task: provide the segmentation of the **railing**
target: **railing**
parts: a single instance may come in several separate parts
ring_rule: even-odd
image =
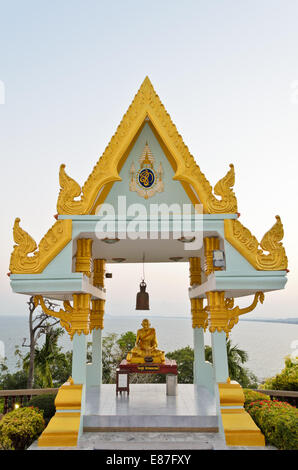
[[[32,397],[33,396],[45,394],[57,394],[59,388],[46,388],[42,389],[30,389],[8,390],[0,390],[0,400],[4,398],[3,414],[6,414],[9,410],[14,409],[17,405],[22,406],[29,402]]]
[[[296,391],[276,390],[256,389],[252,389],[254,391],[265,394],[265,395],[269,395],[271,399],[274,398],[278,399],[278,400],[287,402],[293,406],[297,407],[298,397],[298,392]]]

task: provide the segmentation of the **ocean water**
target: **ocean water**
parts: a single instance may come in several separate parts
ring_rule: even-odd
[[[230,334],[231,341],[249,354],[249,359],[245,366],[249,368],[261,381],[278,373],[284,366],[284,360],[285,356],[292,353],[291,344],[298,339],[298,324],[273,323],[257,321],[239,321]],[[167,352],[187,346],[193,346],[193,333],[190,318],[180,317],[163,317],[147,315],[152,325],[156,330],[159,347]],[[13,372],[16,368],[16,359],[14,355],[15,345],[22,345],[24,338],[28,338],[28,317],[0,316],[0,355],[4,345],[9,370]],[[105,316],[104,334],[113,333],[121,334],[127,331],[136,332],[145,316],[143,312],[139,317],[135,315],[118,317],[114,316]],[[64,350],[71,350],[71,342],[66,332],[59,342]],[[208,331],[205,335],[205,343],[210,345],[212,340]],[[22,351],[27,352],[28,348],[24,347]]]

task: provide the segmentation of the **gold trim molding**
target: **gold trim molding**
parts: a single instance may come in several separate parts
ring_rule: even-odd
[[[134,99],[119,125],[116,132],[82,188],[78,183],[66,174],[64,163],[60,167],[59,181],[61,189],[58,197],[57,206],[58,214],[64,214],[77,215],[90,214],[95,203],[99,192],[106,184],[121,180],[118,170],[122,158],[144,121],[148,118],[159,134],[161,139],[173,157],[176,167],[174,179],[191,185],[194,189],[203,205],[205,213],[237,213],[237,200],[232,189],[235,179],[234,166],[230,164],[230,169],[224,177],[215,185],[213,195],[213,189],[209,182],[201,171],[194,158],[189,151],[177,129],[155,91],[148,77],[146,77]],[[80,197],[79,201],[74,199]]]
[[[288,262],[285,250],[281,241],[284,235],[283,226],[280,216],[277,215],[275,224],[273,226],[263,237],[260,243],[258,241],[247,228],[243,226],[239,220],[224,219],[225,238],[256,270],[286,270],[288,266]]]
[[[38,246],[32,237],[20,227],[20,219],[16,218],[14,223],[13,232],[13,236],[15,244],[10,259],[10,265],[9,269],[12,274],[34,274],[41,273],[44,269],[67,244],[72,238],[72,219],[59,220],[53,225],[42,239]]]

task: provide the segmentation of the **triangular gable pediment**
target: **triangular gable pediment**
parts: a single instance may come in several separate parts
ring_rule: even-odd
[[[106,203],[117,207],[118,196],[125,196],[128,205],[138,203],[148,206],[152,203],[157,204],[167,203],[167,205],[178,204],[182,207],[183,204],[200,204],[189,184],[174,180],[176,168],[172,158],[168,154],[165,149],[161,144],[156,132],[148,118],[143,124],[139,133],[128,153],[125,160],[121,161],[121,165],[118,166],[118,170],[121,180],[106,186],[97,199],[92,212],[96,214],[101,204]],[[147,178],[143,181],[143,177]]]
[[[154,130],[155,129],[161,144],[166,150],[172,161],[172,166],[176,169],[173,179],[191,187],[193,192],[202,204],[205,213],[237,213],[237,201],[231,188],[234,183],[234,169],[232,164],[228,174],[215,185],[215,194],[221,196],[220,200],[213,195],[212,187],[196,163],[155,91],[148,77],[146,77],[134,99],[123,118],[110,142],[82,188],[65,173],[65,165],[61,165],[60,172],[60,184],[61,188],[57,204],[58,214],[89,214],[94,213],[94,208],[99,194],[109,191],[113,182],[120,181],[119,168],[127,157],[128,152],[145,122],[148,118]],[[75,200],[78,196],[81,200]]]

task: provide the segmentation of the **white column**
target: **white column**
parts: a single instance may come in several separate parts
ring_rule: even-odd
[[[203,364],[205,364],[205,356],[204,335],[204,329],[195,327],[193,329],[194,351],[194,362],[193,366],[194,384],[198,384],[198,379],[199,369],[202,369]]]
[[[72,377],[75,384],[86,384],[86,367],[87,345],[87,335],[82,333],[79,335],[75,333],[72,340],[73,344],[72,370]]]
[[[226,333],[223,331],[219,332],[217,331],[211,334],[212,346],[213,368],[214,366],[215,380],[217,382],[226,382],[229,376],[228,365],[227,351],[226,342]]]
[[[93,330],[92,335],[92,364],[88,364],[87,382],[87,386],[94,386],[102,384],[102,330],[98,328]]]

